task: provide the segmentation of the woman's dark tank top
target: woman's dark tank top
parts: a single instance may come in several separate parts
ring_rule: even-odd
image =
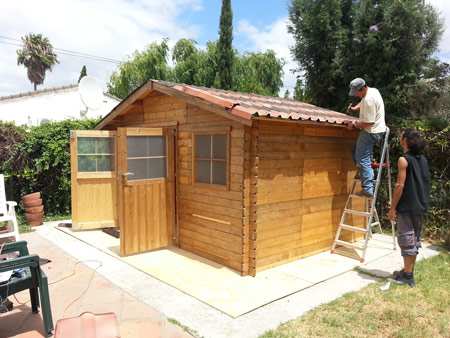
[[[428,164],[426,158],[422,155],[416,155],[411,152],[407,152],[402,156],[407,160],[408,164],[406,171],[406,178],[402,195],[396,208],[397,212],[401,213],[416,214],[423,214],[427,212],[430,199],[430,181]]]

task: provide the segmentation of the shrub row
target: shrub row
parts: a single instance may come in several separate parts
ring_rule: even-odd
[[[41,191],[46,215],[70,215],[71,205],[70,159],[70,130],[91,130],[99,120],[74,120],[70,119],[59,122],[47,123],[37,127],[32,127],[28,130],[23,126],[17,127],[10,123],[4,123],[0,121],[0,172],[5,175],[5,180],[7,199],[19,202],[21,196],[29,193]],[[23,210],[23,206],[20,202],[17,208],[20,214]]]

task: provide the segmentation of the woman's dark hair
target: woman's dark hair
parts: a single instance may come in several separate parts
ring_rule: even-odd
[[[416,129],[412,128],[407,128],[402,134],[402,139],[406,139],[408,148],[411,152],[417,155],[421,153],[427,145],[427,143],[425,139],[424,139],[420,136],[420,132]]]

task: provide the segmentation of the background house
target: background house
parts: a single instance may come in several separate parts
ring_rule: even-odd
[[[81,99],[78,88],[78,84],[52,88],[0,97],[0,120],[7,122],[13,122],[17,125],[37,126],[48,121],[60,121],[69,118],[100,118],[106,116],[121,100],[109,94],[103,93],[103,102],[98,110],[89,109],[87,110]]]
[[[150,80],[129,96],[97,124],[93,131],[71,131],[72,209],[73,229],[85,229],[120,226],[120,253],[126,255],[173,245],[234,269],[243,275],[253,275],[262,270],[330,249],[333,241],[355,172],[349,149],[359,132],[344,128],[343,121],[354,117],[293,100]],[[364,227],[364,217],[354,216],[350,224]],[[344,240],[356,240],[354,233],[349,233]]]

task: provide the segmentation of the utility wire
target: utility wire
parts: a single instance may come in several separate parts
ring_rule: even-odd
[[[116,59],[107,58],[79,52],[53,47],[53,49],[59,53],[60,54],[71,56],[84,58],[113,63],[117,64],[121,64],[121,61],[115,60]],[[23,46],[21,40],[14,39],[2,36],[0,36],[1,39],[4,39],[13,41],[20,42],[20,44],[3,41],[0,41],[0,43],[12,45],[17,46]]]

